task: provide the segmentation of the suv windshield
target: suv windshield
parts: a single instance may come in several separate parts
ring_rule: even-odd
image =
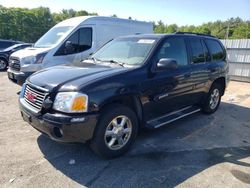
[[[153,46],[156,40],[152,39],[125,38],[123,39],[116,39],[108,43],[95,53],[91,58],[95,59],[102,62],[116,62],[128,65],[138,65],[142,64],[144,60],[145,60]]]
[[[34,45],[34,47],[39,48],[47,48],[51,47],[59,42],[63,37],[68,32],[74,27],[71,26],[65,26],[61,27],[55,27],[51,29],[37,41]]]

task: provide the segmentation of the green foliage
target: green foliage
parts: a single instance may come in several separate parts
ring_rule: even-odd
[[[41,7],[32,9],[20,8],[7,8],[0,5],[0,39],[11,39],[23,41],[28,42],[35,42],[39,38],[47,31],[57,23],[61,21],[72,17],[79,16],[98,15],[95,13],[90,13],[84,10],[76,11],[72,9],[64,9],[58,13],[51,13],[49,8]],[[160,21],[156,23],[153,22],[154,32],[157,33],[173,33],[177,31],[190,32],[209,34],[213,35],[219,38],[228,38],[233,39],[246,38],[250,38],[250,20],[244,21],[239,18],[232,18],[226,21],[219,21],[205,23],[199,26],[190,25],[182,26],[178,26],[175,24],[167,25]],[[112,17],[118,17],[115,13]],[[129,19],[133,19],[130,16]]]
[[[34,42],[42,36],[46,32],[57,23],[68,18],[77,16],[98,15],[95,13],[89,13],[83,10],[81,11],[76,11],[72,9],[67,10],[63,10],[59,13],[51,13],[49,8],[41,7],[32,9],[20,8],[6,8],[0,5],[0,39],[11,39],[23,41],[28,42]]]
[[[199,26],[190,25],[182,26],[178,27],[176,24],[166,25],[161,21],[159,21],[156,25],[154,22],[154,32],[157,33],[173,33],[177,31],[186,32],[192,32],[206,34],[212,35],[222,39],[229,38],[229,39],[233,39],[250,38],[250,20],[246,21],[244,21],[240,18],[236,17],[238,18],[230,18],[230,19],[226,21],[222,21],[218,20],[219,21],[205,23]]]
[[[157,33],[164,33],[165,31],[166,26],[164,24],[162,21],[160,21],[155,25],[154,23],[154,32]]]

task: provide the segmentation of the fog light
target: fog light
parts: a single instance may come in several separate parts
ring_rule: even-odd
[[[63,132],[62,129],[58,128],[59,127],[54,127],[53,131],[55,136],[59,138],[61,138],[63,136]]]

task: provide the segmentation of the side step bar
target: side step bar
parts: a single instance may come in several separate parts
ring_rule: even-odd
[[[151,128],[157,128],[170,123],[177,120],[187,116],[195,113],[201,111],[201,108],[200,108],[196,106],[189,106],[184,108],[183,108],[179,110],[172,112],[160,117],[147,121],[146,127]]]

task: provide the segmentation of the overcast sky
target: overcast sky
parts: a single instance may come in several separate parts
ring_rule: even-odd
[[[134,19],[146,21],[157,21],[162,20],[164,23],[169,24],[175,23],[179,25],[199,25],[209,21],[222,20],[226,20],[231,17],[239,17],[245,20],[250,20],[250,0],[122,0],[53,0],[0,0],[0,5],[8,7],[20,7],[33,8],[41,6],[48,7],[50,8],[52,12],[58,12],[63,9],[85,10],[89,12],[95,12],[103,16],[109,16],[115,14],[121,18],[127,18],[130,16]]]

